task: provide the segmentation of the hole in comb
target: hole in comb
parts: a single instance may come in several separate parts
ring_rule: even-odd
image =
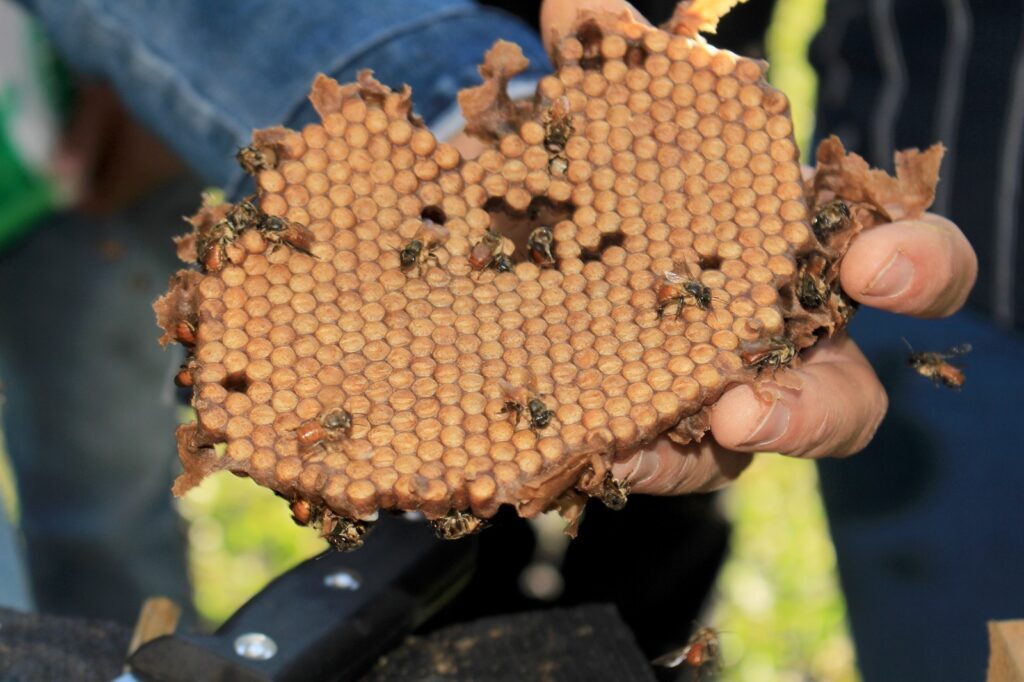
[[[605,251],[612,247],[621,247],[624,241],[625,235],[621,233],[605,233],[602,236],[596,249],[590,250],[583,250],[580,255],[580,260],[584,262],[600,261]]]
[[[244,374],[234,374],[226,377],[220,384],[228,391],[231,392],[245,393],[247,391],[250,382]]]
[[[721,268],[722,259],[717,255],[702,256],[699,257],[699,265],[701,270],[712,270]]]
[[[432,205],[423,208],[421,212],[421,218],[425,220],[429,220],[439,225],[443,225],[447,220],[446,213],[438,206]]]
[[[585,70],[599,70],[603,67],[604,59],[600,51],[603,36],[602,32],[595,22],[591,20],[581,25],[577,33],[577,38],[583,46],[583,54],[579,61],[579,66]]]
[[[483,207],[490,215],[490,229],[513,241],[515,248],[511,256],[513,262],[522,262],[529,259],[529,251],[528,242],[530,234],[538,227],[545,226],[553,229],[556,224],[571,217],[574,209],[569,202],[556,202],[544,197],[535,197],[524,211],[518,211],[509,206],[504,197],[494,197],[486,201]]]
[[[624,57],[624,61],[626,65],[632,68],[639,68],[643,66],[647,58],[648,54],[647,49],[639,43],[635,43],[630,45]]]

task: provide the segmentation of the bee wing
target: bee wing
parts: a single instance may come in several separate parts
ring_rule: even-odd
[[[284,239],[296,249],[307,254],[311,254],[311,248],[315,240],[314,234],[305,226],[296,222],[291,222],[285,235]]]
[[[681,275],[673,270],[667,270],[662,274],[666,281],[672,284],[683,284],[687,279]]]
[[[681,648],[671,651],[656,658],[651,661],[652,665],[667,668],[674,668],[679,666],[685,659],[691,647],[688,645]]]
[[[420,229],[418,236],[420,236],[427,245],[443,243],[448,238],[449,232],[444,226],[429,220],[424,220]]]
[[[563,95],[555,99],[551,107],[551,114],[553,119],[562,119],[568,116],[571,111],[571,104],[567,96]]]
[[[972,349],[971,344],[965,343],[951,348],[948,352],[948,356],[953,357],[951,356],[962,355],[969,353]]]

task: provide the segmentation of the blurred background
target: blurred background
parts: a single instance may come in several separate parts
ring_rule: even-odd
[[[836,573],[836,561],[819,493],[815,463],[761,455],[750,469],[720,498],[725,514],[734,523],[728,560],[722,571],[703,622],[721,630],[725,665],[720,679],[750,682],[817,680],[823,682],[852,682],[859,679],[855,653],[848,631],[845,606]],[[215,627],[276,575],[325,549],[313,530],[293,525],[285,502],[247,480],[223,473],[210,477],[177,503],[187,534],[196,613],[206,627]],[[767,41],[771,81],[790,96],[798,141],[806,151],[812,132],[816,78],[807,61],[807,46],[823,20],[824,0],[778,0]],[[17,199],[0,197],[0,218],[12,227],[66,202],[70,189],[23,168],[3,167],[0,147],[0,172],[19,173],[24,186]],[[17,496],[0,439],[0,489],[9,517],[18,520]],[[560,532],[560,519],[541,520],[540,528]],[[182,421],[192,419],[188,409],[179,414]]]

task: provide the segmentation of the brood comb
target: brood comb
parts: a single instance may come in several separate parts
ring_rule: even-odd
[[[766,64],[713,48],[695,33],[707,23],[682,9],[665,31],[616,16],[588,15],[555,48],[556,72],[542,79],[532,102],[510,102],[504,85],[527,65],[517,45],[500,41],[485,56],[482,85],[459,94],[469,131],[492,145],[475,159],[464,159],[453,146],[438,141],[411,112],[411,91],[392,91],[364,73],[350,86],[319,76],[310,97],[322,121],[297,132],[279,128],[260,131],[238,157],[256,179],[257,195],[237,205],[206,206],[191,220],[195,231],[178,242],[181,256],[201,269],[181,271],[156,307],[166,342],[180,340],[191,350],[178,382],[193,386],[197,422],[178,429],[179,450],[185,469],[173,490],[180,495],[217,469],[249,476],[291,501],[297,522],[318,524],[336,547],[354,547],[378,511],[420,510],[449,538],[474,531],[504,503],[528,517],[555,507],[573,515],[587,494],[621,506],[626,490],[610,476],[611,460],[665,434],[684,444],[706,432],[708,410],[725,389],[794,360],[799,351],[843,326],[852,309],[837,285],[838,264],[853,233],[888,215],[881,199],[854,190],[868,182],[866,165],[832,141],[817,180],[804,187],[786,97],[764,82]],[[911,163],[933,190],[940,148]],[[878,176],[874,184],[904,190],[905,180]],[[826,205],[812,227],[808,199],[814,209]],[[849,194],[851,204],[826,204]]]

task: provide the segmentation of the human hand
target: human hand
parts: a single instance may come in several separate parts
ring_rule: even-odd
[[[850,338],[843,332],[803,353],[801,366],[782,370],[758,382],[757,394],[751,386],[740,386],[725,392],[712,409],[710,434],[700,443],[681,446],[664,437],[613,465],[613,476],[627,483],[633,492],[664,495],[711,491],[729,483],[750,463],[753,452],[779,452],[799,458],[840,457],[858,452],[870,442],[888,407],[885,391],[867,360]],[[840,281],[845,292],[856,301],[878,309],[920,317],[942,317],[956,312],[963,304],[977,277],[977,259],[971,246],[956,225],[939,216],[928,213],[919,219],[879,225],[857,235],[843,261]],[[541,33],[550,52],[551,42],[571,31],[580,8],[620,13],[626,9],[645,24],[646,20],[624,0],[545,0],[541,9]]]

